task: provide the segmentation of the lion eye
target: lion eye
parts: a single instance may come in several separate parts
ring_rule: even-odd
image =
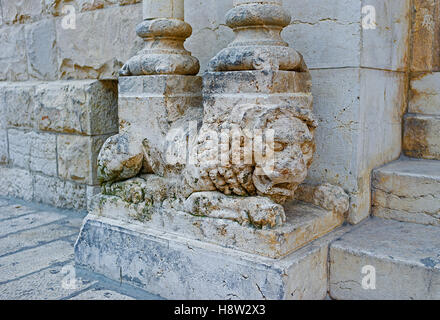
[[[285,148],[285,144],[278,142],[275,141],[274,143],[274,147],[273,150],[279,152],[279,151],[283,151]]]

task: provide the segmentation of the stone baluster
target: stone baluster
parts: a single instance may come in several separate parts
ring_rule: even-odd
[[[142,38],[145,43],[145,47],[127,62],[120,71],[120,75],[127,76],[172,74],[179,75],[196,75],[199,71],[199,61],[188,52],[184,47],[184,42],[192,33],[192,29],[190,25],[184,21],[184,0],[143,0],[143,20],[137,27],[136,31],[138,36]]]
[[[282,0],[234,0],[234,8],[229,11],[226,16],[226,24],[235,31],[236,37],[234,41],[229,46],[218,53],[216,57],[212,59],[209,65],[209,71],[227,71],[260,70],[266,69],[292,71],[304,71],[307,69],[300,54],[286,43],[281,36],[281,31],[291,22],[291,17],[282,6]]]

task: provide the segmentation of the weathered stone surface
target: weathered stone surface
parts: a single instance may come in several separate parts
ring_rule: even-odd
[[[405,155],[412,157],[419,158],[440,160],[440,116],[416,115],[408,114],[404,119],[404,126],[403,149]]]
[[[142,0],[45,0],[45,12],[50,15],[57,16],[63,15],[62,8],[66,5],[72,5],[77,12],[82,12],[96,10],[106,8],[118,4],[122,6],[142,2]]]
[[[53,223],[46,224],[49,220],[45,219],[44,213],[38,212],[38,219],[34,219],[33,221],[36,225],[32,224],[30,229],[12,233],[7,236],[6,241],[4,238],[0,243],[0,248],[1,256],[9,254],[27,248],[33,247],[71,236],[75,236],[78,234],[78,230],[67,225],[62,224],[63,220],[57,220]],[[16,224],[21,224],[23,228],[28,227],[27,223],[23,223],[23,221],[18,221],[14,219]]]
[[[0,80],[7,80],[11,81],[20,80],[28,80],[27,69],[27,62],[25,42],[24,31],[24,26],[11,26],[9,27],[2,27],[0,30],[0,43],[2,43],[2,49],[0,53]]]
[[[143,39],[145,43],[144,48],[126,62],[120,71],[120,75],[127,76],[152,75],[163,74],[196,75],[199,71],[199,63],[197,58],[193,57],[190,52],[186,51],[183,45],[184,40],[190,36],[192,32],[191,26],[184,21],[172,18],[159,18],[157,19],[148,19],[141,22],[138,26],[136,30],[138,36]],[[183,8],[183,2],[179,1]],[[167,2],[159,2],[162,5]]]
[[[9,159],[8,147],[7,136],[7,131],[4,129],[0,128],[0,164],[4,164],[8,163]]]
[[[29,171],[16,168],[10,168],[0,167],[0,175],[2,179],[2,183],[0,183],[0,195],[4,196],[20,198],[30,202],[33,198],[33,178]]]
[[[283,7],[281,2],[267,1],[254,1],[240,2],[235,1],[234,6],[226,15],[226,24],[233,29],[236,37],[228,46],[222,50],[209,62],[208,69],[213,72],[218,71],[268,70],[284,70],[302,72],[307,72],[307,67],[303,60],[302,56],[293,48],[288,46],[281,36],[281,31],[291,22],[291,17]]]
[[[153,204],[140,202],[136,204],[124,201],[120,196],[124,191],[123,187],[118,191],[116,185],[113,191],[117,196],[98,195],[93,199],[89,212],[94,215],[110,218],[132,224],[181,235],[187,238],[213,243],[243,251],[276,258],[283,257],[317,238],[326,234],[342,224],[344,220],[344,212],[323,209],[310,204],[293,202],[286,205],[284,210],[287,218],[283,226],[271,229],[265,228],[254,228],[249,225],[250,221],[243,221],[242,225],[233,219],[234,214],[225,204],[229,199],[224,198],[217,212],[213,211],[204,215],[201,209],[197,207],[187,213],[167,207],[148,213]],[[242,198],[243,211],[252,210],[252,198]],[[262,209],[253,208],[253,214],[257,215]],[[104,192],[111,192],[107,186]],[[348,208],[348,200],[345,204]],[[217,213],[224,216],[216,216]]]
[[[416,223],[426,224],[440,226],[440,162],[431,160],[399,160],[374,171],[372,183],[373,191],[373,204],[372,211],[374,215],[384,218]]]
[[[321,184],[326,182],[343,187],[345,191],[349,193],[351,198],[351,206],[348,221],[352,223],[358,223],[369,215],[370,209],[370,171],[375,168],[398,158],[401,151],[401,117],[404,112],[406,100],[405,74],[376,70],[361,69],[333,69],[329,70],[311,70],[313,84],[314,108],[318,121],[318,127],[316,131],[316,152],[306,182],[315,185]]]
[[[408,69],[410,49],[411,9],[411,0],[402,0],[398,1],[392,0],[362,0],[362,7],[368,5],[374,7],[376,12],[376,22],[375,29],[368,29],[364,28],[362,31],[361,58],[361,66],[366,67],[390,70],[404,71]]]
[[[415,12],[413,20],[413,28],[412,32],[413,36],[412,55],[412,60],[411,71],[440,71],[440,39],[438,35],[440,31],[440,18],[439,14],[440,10],[440,2],[433,0],[413,0],[414,4],[413,4]]]
[[[36,86],[35,101],[35,116],[39,130],[67,133],[72,133],[84,135],[95,135],[115,133],[118,131],[117,104],[117,84],[113,81],[106,81],[85,80],[81,81],[59,81],[55,83],[40,83]]]
[[[90,210],[91,210],[92,205],[92,201],[93,197],[100,193],[101,193],[101,187],[99,186],[88,186],[90,185],[86,186],[87,207],[88,212]]]
[[[319,240],[280,260],[274,260],[192,240],[185,239],[166,233],[159,232],[139,226],[128,224],[105,218],[89,217],[86,221],[75,247],[75,260],[77,265],[93,270],[116,280],[130,283],[166,298],[174,299],[325,299],[327,288],[327,253],[330,237]],[[337,235],[341,236],[342,229]]]
[[[409,103],[408,112],[411,113],[431,115],[440,115],[440,72],[433,73],[429,73],[413,74],[411,78],[410,91],[410,99]]]
[[[91,289],[84,292],[70,299],[71,300],[135,300],[134,298],[111,290],[99,289],[94,288],[96,289]]]
[[[129,5],[131,6],[115,7],[104,10],[98,10],[87,12],[77,14],[76,26],[75,30],[61,28],[61,19],[57,20],[56,31],[57,29],[58,58],[59,70],[61,78],[66,79],[82,79],[86,78],[111,79],[115,79],[119,70],[127,59],[132,56],[140,49],[141,39],[136,40],[135,27],[137,23],[142,20],[142,10],[140,5]]]
[[[56,80],[58,75],[57,71],[56,42],[55,21],[47,19],[27,26],[25,28],[26,49],[28,61],[28,72],[30,77],[33,78],[45,80]]]
[[[10,24],[19,23],[26,23],[34,21],[40,18],[40,17],[43,12],[43,1],[39,0],[2,0],[1,3],[3,14],[4,23]]]
[[[99,151],[108,136],[91,136],[59,135],[57,138],[57,151],[58,171],[60,178],[86,184],[93,185],[97,184],[97,159]]]
[[[24,276],[50,266],[56,263],[62,263],[68,261],[72,258],[72,254],[71,250],[72,244],[66,241],[59,240],[30,250],[16,253],[15,254],[0,258],[0,282],[12,280],[18,277]],[[29,259],[29,255],[33,257],[33,259]],[[10,268],[13,264],[14,268]]]
[[[132,77],[121,77],[119,83],[119,112],[120,134],[113,136],[107,140],[102,149],[98,158],[99,168],[98,177],[103,181],[123,180],[136,176],[144,164],[144,171],[152,172],[149,167],[157,162],[156,171],[161,167],[163,172],[165,158],[161,160],[156,158],[148,164],[143,160],[151,157],[143,149],[142,141],[148,138],[156,148],[165,154],[166,148],[169,141],[167,135],[172,129],[173,123],[187,115],[187,121],[198,121],[201,117],[201,94],[202,80],[198,77],[175,75],[168,76],[162,75],[154,76]],[[188,124],[181,120],[179,129]]]
[[[34,103],[35,83],[32,82],[28,83],[27,82],[19,83],[6,82],[2,87],[2,95],[0,98],[0,110],[2,110],[2,118],[5,119],[7,127],[22,128],[31,129],[35,127]]]
[[[70,281],[68,272],[73,269],[73,263],[69,261],[64,261],[61,263],[56,263],[52,266],[19,279],[8,282],[0,286],[0,299],[5,300],[59,300],[69,296],[74,293],[83,291],[93,286],[97,281],[93,281],[76,277],[75,282],[75,287],[73,288],[63,287],[63,282]],[[66,251],[70,248],[65,248],[66,252]]]
[[[36,213],[34,212],[11,219],[5,220],[0,222],[0,237],[6,237],[13,234],[35,228],[58,221],[62,218],[57,214],[53,212]]]
[[[32,132],[34,131],[25,131],[13,129],[8,129],[8,136],[10,155],[10,160],[12,165],[25,169],[54,176],[57,174],[56,144],[56,136],[51,134]]]
[[[86,186],[67,181],[60,180],[56,177],[50,177],[38,175],[35,175],[34,197],[34,201],[62,208],[83,210],[87,208],[86,197]]]
[[[226,47],[234,38],[233,30],[225,25],[225,15],[233,6],[233,0],[227,0],[221,1],[213,0],[185,0],[185,20],[193,27],[193,35],[185,41],[185,46],[193,55],[199,59],[201,67],[200,73],[206,72],[208,61],[222,49]]]
[[[435,300],[440,298],[440,262],[438,252],[440,244],[440,229],[437,227],[373,218],[358,228],[342,236],[340,240],[333,242],[330,247],[330,296],[335,299],[347,300],[358,299],[402,299],[406,300],[429,299]],[[362,283],[364,277],[371,275],[371,271],[362,274],[362,269],[365,265],[375,267],[375,290],[363,290]]]
[[[35,211],[35,209],[31,207],[19,204],[9,204],[9,201],[6,202],[6,200],[2,200],[2,204],[3,204],[0,209],[1,214],[0,216],[0,220],[5,220],[13,218],[16,218],[21,216],[26,215]]]

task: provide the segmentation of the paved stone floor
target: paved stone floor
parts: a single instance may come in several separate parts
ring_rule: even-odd
[[[11,199],[0,198],[0,299],[4,300],[19,299],[46,300],[72,299],[89,300],[105,300],[158,299],[158,297],[151,295],[133,287],[110,280],[83,270],[78,270],[73,267],[73,247],[80,229],[85,212],[62,210],[47,206],[33,204]]]

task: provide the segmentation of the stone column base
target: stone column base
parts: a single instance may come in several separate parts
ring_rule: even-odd
[[[89,215],[85,220],[79,237],[75,245],[75,258],[77,266],[86,268],[115,280],[131,284],[167,299],[321,299],[325,299],[327,292],[327,264],[329,235],[281,259],[273,259],[184,238],[167,232],[162,232],[108,218]],[[341,231],[336,231],[336,235],[340,235]]]

